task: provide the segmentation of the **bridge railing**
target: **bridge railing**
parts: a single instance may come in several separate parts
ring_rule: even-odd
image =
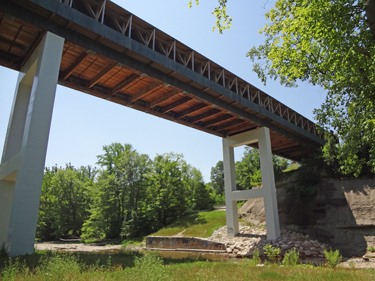
[[[109,0],[57,0],[72,8],[77,10],[101,23],[146,46],[151,49],[184,66],[240,96],[248,100],[262,108],[301,128],[311,134],[323,139],[322,135],[317,129],[316,124],[285,105],[214,62],[170,36],[127,11]]]

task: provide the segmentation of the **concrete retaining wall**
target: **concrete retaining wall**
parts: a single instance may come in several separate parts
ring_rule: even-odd
[[[277,185],[277,200],[280,222],[281,226],[287,229],[304,234],[308,234],[311,238],[328,245],[334,249],[338,249],[345,256],[361,256],[365,254],[368,247],[375,247],[375,177],[370,178],[362,178],[341,180],[337,179],[323,178],[317,187],[317,195],[310,199],[306,200],[299,200],[294,193],[288,191],[288,186],[295,184],[293,181],[282,183]],[[264,204],[262,198],[248,200],[241,208],[239,212],[245,221],[257,224],[265,222]]]
[[[151,236],[146,238],[146,248],[153,248],[176,249],[193,249],[214,250],[226,250],[225,244],[210,241],[203,239],[196,238],[192,237],[167,237]]]

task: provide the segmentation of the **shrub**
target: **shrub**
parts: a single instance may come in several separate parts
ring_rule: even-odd
[[[369,248],[366,250],[370,252],[375,252],[375,247],[373,246]]]
[[[138,277],[142,280],[166,280],[168,279],[164,265],[164,261],[163,261],[162,257],[155,253],[146,253],[145,255],[140,257],[136,257],[134,263],[136,268],[138,268],[142,273],[140,277]]]
[[[299,251],[298,253],[294,247],[292,250],[288,251],[285,255],[283,260],[282,263],[285,266],[297,266],[295,265],[299,264]]]
[[[342,260],[342,256],[340,254],[338,250],[334,251],[331,250],[329,251],[324,250],[324,254],[327,260],[327,266],[333,268],[337,266],[341,261]]]
[[[264,251],[265,255],[267,256],[270,261],[273,260],[277,261],[280,257],[280,252],[281,254],[280,248],[275,248],[271,245],[267,244],[266,246],[265,244]]]

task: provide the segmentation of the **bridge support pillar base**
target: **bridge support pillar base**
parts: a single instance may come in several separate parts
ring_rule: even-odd
[[[13,104],[8,126],[0,168],[0,246],[4,246],[10,256],[15,256],[33,253],[40,197],[46,153],[57,82],[64,43],[64,39],[51,33],[47,32],[20,72],[15,92]]]
[[[232,136],[223,139],[224,178],[225,182],[226,213],[227,227],[227,233],[230,237],[239,234],[239,226],[237,205],[237,201],[253,198],[263,198],[264,200],[267,235],[267,240],[276,240],[280,235],[280,230],[277,203],[272,156],[269,128],[262,127],[257,129]],[[236,183],[234,153],[234,147],[251,144],[258,142],[261,168],[262,184],[262,188],[250,190],[236,190]]]

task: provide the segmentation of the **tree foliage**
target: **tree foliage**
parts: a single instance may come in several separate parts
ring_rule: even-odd
[[[236,172],[236,183],[238,189],[249,189],[262,183],[261,170],[259,152],[259,150],[248,147],[245,147],[245,151],[241,160],[236,162],[235,170]],[[287,159],[279,157],[274,155],[272,158],[275,178],[276,180],[282,173],[290,164]]]
[[[171,153],[157,155],[152,161],[147,155],[138,153],[131,144],[124,144],[114,143],[103,147],[103,154],[97,157],[100,170],[83,167],[76,169],[69,165],[65,168],[46,168],[43,183],[41,202],[38,222],[37,237],[44,239],[55,239],[72,235],[85,238],[131,238],[143,236],[156,231],[168,224],[189,210],[200,210],[212,208],[214,200],[211,190],[205,186],[201,172],[185,162],[182,155]]]
[[[219,160],[215,166],[211,168],[210,181],[211,179],[211,186],[215,191],[217,195],[223,194],[224,192],[224,170],[223,161]]]
[[[260,163],[259,150],[248,147],[245,147],[245,150],[243,156],[240,161],[236,161],[235,166],[236,181],[237,189],[241,190],[246,189],[251,189],[255,186],[261,185],[262,181],[261,174],[261,168]],[[224,170],[223,161],[218,161],[215,167],[211,167],[211,178],[210,187],[215,190],[216,202],[217,205],[221,205],[225,203],[224,192]],[[284,170],[290,166],[290,162],[286,159],[275,155],[272,157],[275,179],[279,178]]]
[[[212,187],[207,187],[204,182],[201,172],[197,169],[193,167],[189,167],[189,170],[187,174],[189,178],[187,184],[191,191],[191,210],[205,210],[210,209],[214,206],[215,202],[215,198],[216,194]]]
[[[122,145],[118,143],[114,143],[103,147],[104,154],[98,156],[98,163],[102,168],[99,174],[97,184],[91,189],[92,203],[90,209],[90,218],[84,223],[83,227],[84,237],[116,238],[121,236],[123,225],[126,229],[130,221],[134,221],[134,212],[136,213],[138,209],[139,200],[143,195],[145,191],[145,180],[144,176],[149,170],[148,164],[149,160],[147,155],[140,154],[129,144]],[[122,234],[126,236],[127,232]]]
[[[375,66],[374,59],[375,53],[374,42],[368,22],[369,16],[366,12],[367,2],[354,0],[345,1],[341,0],[334,1],[324,0],[302,0],[298,1],[284,0],[279,0],[274,8],[267,13],[266,17],[271,21],[260,32],[266,35],[265,43],[258,47],[253,47],[247,55],[255,62],[253,69],[265,84],[268,78],[279,79],[281,84],[291,87],[297,86],[297,81],[307,81],[314,85],[318,85],[327,90],[326,101],[315,113],[320,126],[327,131],[333,129],[342,143],[334,145],[335,149],[325,148],[325,156],[327,160],[336,162],[340,173],[359,175],[363,169],[374,172],[375,164],[375,153],[374,149],[375,133],[374,120],[375,98]],[[328,150],[336,154],[328,154]]]
[[[92,186],[96,175],[96,169],[92,169],[90,166],[77,169],[68,164],[65,168],[58,168],[55,166],[51,168],[46,168],[44,174],[37,227],[37,237],[47,240],[55,239],[71,235],[79,237],[81,234],[82,223],[88,218],[89,214],[88,210],[91,199],[88,192]]]
[[[213,31],[215,31],[215,29],[218,29],[219,33],[222,34],[224,30],[230,29],[230,27],[232,24],[232,18],[231,16],[227,14],[227,0],[218,0],[218,6],[214,8],[213,12],[211,13],[215,16],[216,20],[214,28],[213,26]],[[193,4],[193,1],[189,1],[189,8],[191,8]],[[195,0],[195,4],[198,6],[200,1],[199,0]]]

